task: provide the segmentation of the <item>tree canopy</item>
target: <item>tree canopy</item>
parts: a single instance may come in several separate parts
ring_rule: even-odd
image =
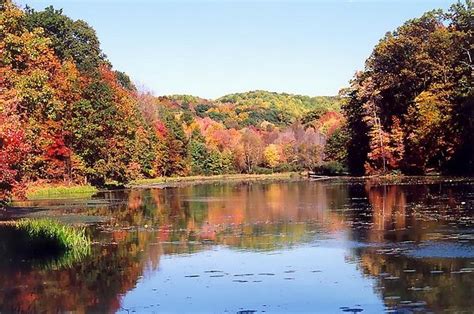
[[[473,52],[472,1],[458,2],[447,12],[435,10],[407,22],[382,38],[366,61],[364,69],[356,74],[348,88],[342,90],[339,96],[323,96],[315,97],[260,91],[230,94],[212,101],[189,95],[155,96],[138,90],[128,75],[114,68],[103,53],[94,29],[84,21],[71,19],[52,6],[40,11],[29,8],[21,10],[9,0],[0,3],[0,196],[3,201],[15,194],[20,198],[29,184],[41,182],[74,184],[121,185],[135,179],[161,176],[208,175],[240,172],[247,173],[316,169],[327,172],[345,172],[346,164],[353,174],[377,174],[398,171],[410,174],[421,174],[429,172],[474,173],[474,106],[472,86],[473,68]]]
[[[413,174],[421,174],[429,171],[473,173],[473,133],[474,106],[472,86],[473,64],[472,58],[473,52],[472,1],[458,2],[447,12],[437,10],[426,13],[419,18],[408,21],[394,31],[386,34],[376,46],[366,62],[364,70],[356,74],[349,89],[344,91],[348,101],[343,107],[350,134],[348,146],[348,156],[351,169],[354,173],[380,173],[396,170]]]

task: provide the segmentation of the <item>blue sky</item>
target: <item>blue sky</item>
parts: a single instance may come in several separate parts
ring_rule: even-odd
[[[190,94],[213,99],[228,93],[260,89],[309,95],[336,95],[339,89],[347,85],[355,71],[362,68],[373,47],[386,32],[394,29],[408,19],[419,16],[425,11],[437,8],[447,9],[453,1],[434,0],[364,1],[323,0],[307,1],[151,1],[110,1],[70,1],[16,0],[21,6],[27,4],[38,10],[50,4],[62,9],[69,17],[86,20],[96,31],[104,51],[116,69],[127,72],[137,85],[152,91],[157,95]]]

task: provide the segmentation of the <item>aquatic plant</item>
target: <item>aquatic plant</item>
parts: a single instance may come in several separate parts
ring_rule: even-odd
[[[57,267],[65,265],[70,265],[73,261],[77,261],[90,254],[91,250],[91,240],[87,235],[85,229],[62,224],[51,219],[22,219],[22,220],[4,223],[0,230],[1,239],[0,246],[0,252],[4,257],[8,257],[9,261],[38,260],[47,258],[51,260],[51,267]]]
[[[32,243],[39,243],[48,244],[62,251],[75,251],[90,247],[91,242],[89,238],[86,234],[84,228],[76,228],[62,224],[56,221],[49,219],[22,219],[14,224],[16,229],[24,232]]]

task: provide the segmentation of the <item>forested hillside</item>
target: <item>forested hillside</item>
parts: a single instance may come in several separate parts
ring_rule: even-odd
[[[340,99],[336,97],[323,97],[313,98],[302,96],[257,91],[239,94],[244,101],[232,101],[236,95],[225,96],[217,100],[209,100],[187,95],[178,95],[157,97],[147,94],[138,95],[138,105],[147,124],[155,128],[159,143],[157,153],[158,167],[153,175],[171,175],[241,173],[267,173],[278,171],[312,169],[326,162],[331,156],[325,152],[327,140],[332,138],[342,126],[343,118],[339,108]],[[307,108],[299,108],[297,104],[302,99],[308,99]],[[298,107],[298,113],[289,113],[293,107]],[[182,153],[174,153],[177,146]]]
[[[126,74],[115,70],[101,50],[95,31],[84,21],[71,19],[52,7],[39,12],[29,8],[21,10],[8,0],[1,3],[0,27],[0,199],[7,199],[13,194],[22,198],[28,185],[37,183],[90,184],[101,186],[109,184],[123,184],[134,179],[195,174],[258,173],[287,170],[309,169],[321,164],[326,157],[324,150],[326,142],[342,124],[338,98],[311,97],[271,93],[261,91],[225,96],[215,101],[189,96],[158,97],[138,91]]]

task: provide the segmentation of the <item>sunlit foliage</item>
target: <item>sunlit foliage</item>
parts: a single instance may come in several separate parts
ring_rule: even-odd
[[[385,173],[395,170],[400,170],[406,173],[449,172],[461,172],[465,174],[473,171],[474,147],[473,137],[474,113],[472,82],[473,60],[473,32],[472,21],[473,3],[469,0],[453,5],[447,13],[439,10],[428,12],[421,17],[409,21],[393,32],[388,33],[376,46],[366,62],[364,71],[357,73],[351,83],[351,87],[345,91],[348,101],[344,107],[350,138],[348,145],[349,163],[353,173]]]
[[[28,7],[22,11],[9,0],[3,2],[0,14],[0,90],[0,196],[3,201],[13,196],[24,197],[27,186],[69,185],[120,186],[132,180],[163,176],[212,175],[232,173],[265,173],[275,171],[312,169],[323,161],[325,141],[345,123],[340,111],[340,97],[313,97],[257,91],[228,95],[216,100],[209,100],[186,95],[156,97],[151,94],[137,90],[128,74],[114,69],[101,50],[99,41],[93,28],[83,21],[70,18],[51,6],[39,12]]]

